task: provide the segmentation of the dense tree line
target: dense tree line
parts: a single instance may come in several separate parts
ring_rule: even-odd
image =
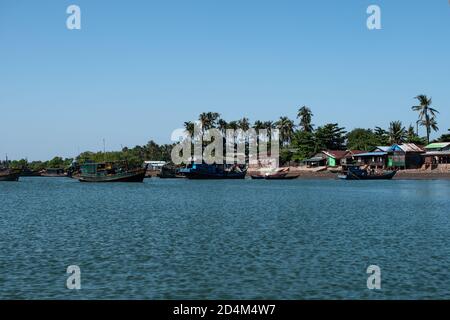
[[[386,146],[394,144],[411,143],[425,145],[430,142],[431,131],[438,131],[436,116],[439,112],[431,106],[432,100],[425,95],[420,95],[415,98],[419,103],[411,108],[419,113],[415,126],[411,124],[406,128],[401,121],[392,121],[386,129],[379,127],[373,129],[357,128],[348,132],[337,123],[327,123],[316,128],[312,121],[314,115],[309,107],[305,106],[300,107],[297,113],[298,125],[286,116],[282,116],[276,121],[266,121],[256,120],[252,125],[246,117],[228,122],[221,118],[218,112],[205,112],[199,115],[198,122],[203,131],[212,128],[217,128],[223,132],[227,129],[241,129],[245,131],[252,127],[257,130],[265,129],[269,132],[278,128],[281,148],[281,162],[294,161],[301,161],[324,149],[335,150],[370,150],[378,146]],[[194,134],[195,122],[190,121],[184,123],[185,129],[192,138]],[[450,141],[450,134],[445,134],[435,141]],[[426,134],[423,138],[418,133],[419,126],[425,128]]]
[[[68,169],[75,159],[80,165],[88,161],[98,162],[121,161],[127,161],[132,166],[140,166],[145,160],[166,161],[170,161],[171,155],[170,153],[173,145],[169,144],[160,145],[152,140],[143,146],[136,146],[133,148],[124,147],[121,151],[111,151],[105,152],[101,151],[95,152],[87,151],[83,152],[74,159],[72,158],[67,158],[55,157],[51,160],[47,161],[37,161],[29,162],[25,159],[9,161],[8,165],[13,168],[27,168],[33,171],[39,171],[51,168],[61,168]],[[3,163],[3,167],[7,164]]]
[[[329,123],[316,127],[312,122],[314,115],[309,107],[303,106],[299,108],[297,113],[298,125],[286,116],[282,116],[276,121],[265,121],[257,120],[252,124],[246,116],[238,120],[226,121],[218,112],[204,112],[199,115],[197,123],[201,129],[200,133],[212,128],[217,128],[223,133],[228,129],[248,131],[251,127],[257,130],[266,129],[270,137],[273,129],[278,129],[281,149],[281,162],[294,161],[299,162],[324,149],[335,150],[370,150],[378,146],[385,146],[394,144],[409,143],[424,145],[430,142],[431,131],[438,131],[436,117],[439,112],[431,106],[433,100],[425,95],[420,95],[415,98],[419,103],[411,108],[419,114],[415,127],[412,123],[406,128],[401,121],[392,121],[386,129],[379,127],[373,129],[361,128],[356,128],[348,132],[337,123]],[[166,144],[160,145],[153,141],[149,141],[145,146],[126,147],[119,151],[101,152],[94,152],[86,151],[77,156],[75,160],[81,164],[87,161],[101,162],[108,161],[120,161],[125,160],[134,165],[139,165],[146,160],[155,160],[170,161],[173,144]],[[48,161],[37,161],[29,162],[25,159],[8,162],[11,167],[23,168],[27,167],[32,170],[42,170],[48,168],[66,168],[70,166],[74,159],[56,157]],[[184,123],[184,128],[189,135],[194,138],[196,122],[189,121]],[[448,133],[443,135],[434,141],[450,141],[450,128]],[[426,134],[423,138],[418,135],[419,127],[424,127]]]

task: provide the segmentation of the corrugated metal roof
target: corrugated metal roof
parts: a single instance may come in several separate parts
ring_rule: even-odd
[[[377,150],[376,149],[383,151],[381,152],[388,152],[390,150],[391,146],[378,146],[373,150]]]
[[[438,143],[432,143],[426,146],[425,149],[440,149],[445,148],[450,145],[450,142],[442,142]]]
[[[378,156],[382,156],[387,155],[387,152],[383,152],[379,151],[380,152],[370,152],[358,154],[355,155],[355,157],[363,157]]]
[[[306,162],[317,162],[325,160],[324,158],[320,157],[314,157],[304,160]]]
[[[408,143],[400,145],[400,147],[403,151],[408,152],[424,152],[424,150],[420,147],[413,143]]]
[[[446,151],[429,151],[424,154],[426,156],[441,156],[450,155],[450,150]]]
[[[337,150],[324,150],[323,153],[336,159],[340,159],[345,157],[345,156],[348,152],[349,151]]]

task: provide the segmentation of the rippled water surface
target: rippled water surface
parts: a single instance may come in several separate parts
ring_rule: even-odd
[[[204,181],[147,179],[143,184],[83,184],[67,178],[22,178],[19,183],[0,182],[0,298],[103,299],[226,299],[255,298],[286,299],[347,298],[370,299],[450,298],[450,181],[330,181],[312,180],[269,181]],[[382,273],[382,290],[368,291],[366,269],[371,264],[379,265]],[[81,269],[81,290],[67,290],[66,285],[66,267],[77,264]]]

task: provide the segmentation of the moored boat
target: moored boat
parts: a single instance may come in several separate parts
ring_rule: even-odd
[[[21,170],[15,169],[11,169],[5,168],[7,169],[0,169],[0,181],[18,181],[21,173]]]
[[[40,173],[40,176],[45,177],[67,177],[67,174],[64,169],[60,168],[47,168]]]
[[[298,178],[298,175],[292,174],[294,175],[289,175],[289,168],[281,168],[283,169],[272,170],[268,172],[258,174],[254,175],[250,175],[251,179],[256,179],[275,180],[289,180]]]
[[[395,175],[397,171],[385,171],[387,170],[379,171],[364,169],[359,168],[361,167],[354,167],[350,166],[343,171],[343,173],[338,175],[338,179],[349,180],[387,180],[392,179]]]
[[[114,163],[110,162],[111,163],[88,163],[81,166],[81,172],[77,179],[81,182],[143,182],[146,173],[147,167],[133,168],[129,169],[127,164],[118,162]]]
[[[194,163],[186,168],[179,170],[179,173],[183,175],[189,179],[245,179],[246,173],[246,169],[242,169],[238,166],[234,165],[230,165],[212,164],[213,165],[205,164],[196,164]]]
[[[157,175],[157,177],[164,179],[169,178],[185,178],[185,176],[180,173],[180,169],[174,166],[169,164],[170,165],[164,165],[163,168],[162,166],[160,171]]]

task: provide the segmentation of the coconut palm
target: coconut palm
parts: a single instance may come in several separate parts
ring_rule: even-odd
[[[312,115],[311,109],[306,106],[303,106],[298,110],[297,117],[300,121],[299,125],[302,130],[306,132],[312,132],[313,130],[313,126],[311,123],[312,118],[313,114]]]
[[[263,124],[263,128],[267,130],[267,133],[269,138],[269,142],[271,141],[272,135],[272,130],[275,129],[276,129],[276,124],[272,121],[265,121]]]
[[[430,143],[430,138],[431,130],[437,131],[433,127],[437,128],[437,123],[435,119],[437,113],[440,113],[436,109],[431,107],[432,101],[431,97],[429,98],[425,95],[422,94],[415,97],[418,101],[420,105],[412,106],[412,110],[419,112],[419,119],[418,124],[426,128],[427,139],[427,143]]]
[[[194,133],[195,125],[193,122],[189,121],[188,122],[184,122],[184,126],[185,130],[189,135],[189,136],[191,139],[191,141],[194,137]]]
[[[238,121],[239,130],[240,129],[244,131],[245,131],[249,130],[250,126],[250,122],[249,122],[248,118],[244,118],[246,117],[243,118]]]
[[[436,122],[435,117],[426,117],[425,119],[421,120],[420,119],[419,125],[427,128],[427,141],[428,145],[430,143],[430,139],[429,137],[431,130],[436,131],[440,130],[439,129]]]
[[[254,129],[258,131],[265,128],[264,124],[265,123],[259,120],[258,120],[254,122],[253,127]]]
[[[227,128],[230,129],[235,130],[239,129],[239,126],[237,121],[230,121],[228,124]]]
[[[215,127],[217,119],[220,117],[220,114],[215,112],[204,112],[199,115],[199,120],[201,124],[202,128],[202,132],[203,132],[210,129]]]
[[[224,136],[225,133],[226,128],[227,130],[228,123],[223,119],[219,119],[217,122],[217,127],[221,132]]]
[[[390,123],[390,125],[388,134],[389,136],[389,142],[392,144],[400,144],[404,142],[406,138],[406,133],[405,126],[404,128],[401,121],[394,121]]]
[[[279,129],[280,137],[281,142],[283,146],[290,143],[294,133],[294,126],[295,128],[294,122],[287,117],[284,116],[279,118],[279,119],[275,124],[277,129]]]

